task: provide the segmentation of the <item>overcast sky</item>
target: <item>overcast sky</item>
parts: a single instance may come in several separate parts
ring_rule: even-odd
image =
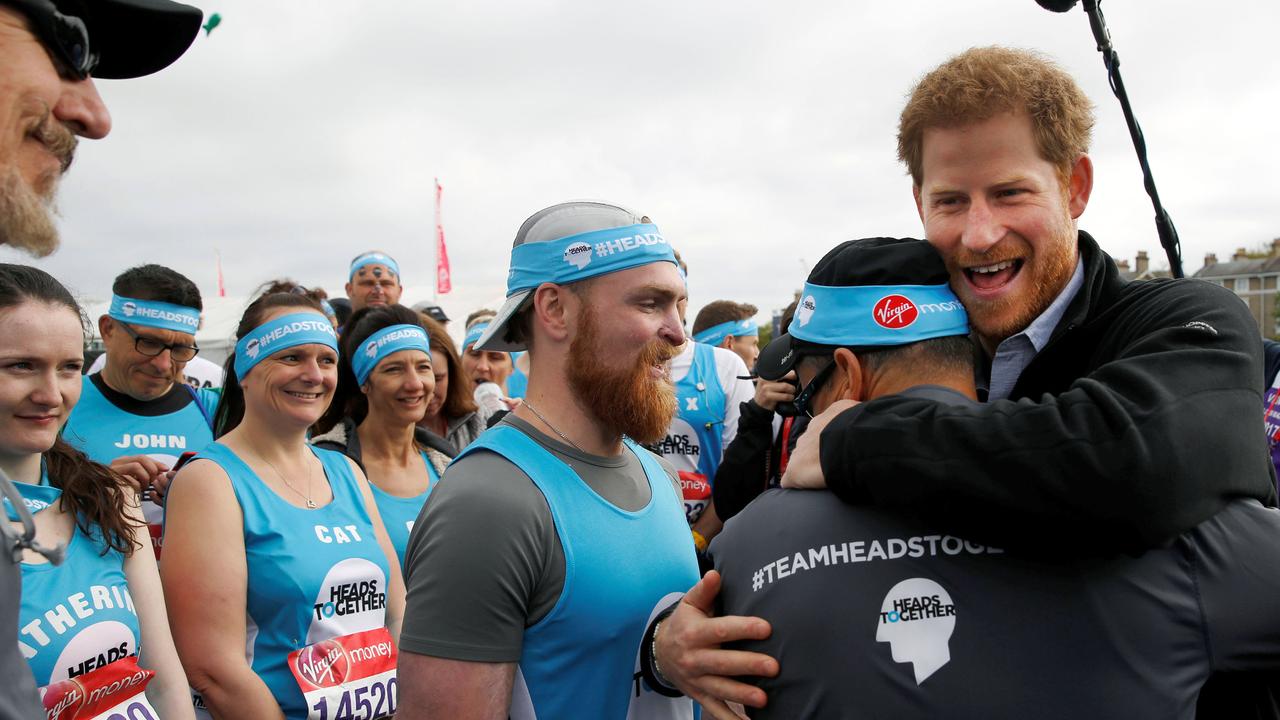
[[[440,177],[454,292],[439,299],[454,318],[503,296],[510,242],[523,219],[544,206],[576,197],[606,199],[650,215],[690,264],[691,309],[720,297],[753,302],[765,314],[786,304],[814,262],[841,240],[874,235],[920,236],[909,180],[895,158],[896,121],[905,94],[920,75],[968,46],[1000,44],[1039,49],[1057,59],[1080,81],[1097,106],[1094,194],[1081,223],[1117,259],[1143,249],[1164,264],[1134,152],[1082,9],[1054,15],[1029,0],[913,0],[902,2],[714,0],[515,0],[456,3],[209,0],[202,9],[222,14],[222,24],[170,68],[148,79],[98,82],[115,120],[108,139],[83,143],[61,193],[63,248],[38,262],[87,299],[106,298],[113,276],[130,265],[156,261],[195,279],[206,295],[216,294],[215,251],[221,251],[228,295],[245,295],[267,278],[286,275],[341,296],[348,259],[362,249],[381,248],[400,260],[410,302],[430,297],[433,274],[432,177]],[[1280,151],[1277,147],[1280,4],[1274,1],[1107,0],[1103,5],[1164,203],[1178,225],[1188,274],[1200,267],[1206,251],[1224,255],[1280,237]],[[31,262],[5,249],[0,260]]]

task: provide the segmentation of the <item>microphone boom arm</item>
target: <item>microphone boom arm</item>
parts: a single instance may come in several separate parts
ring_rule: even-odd
[[[1120,103],[1142,171],[1146,191],[1151,199],[1155,214],[1155,221],[1160,241],[1169,262],[1171,275],[1176,278],[1184,277],[1179,236],[1171,218],[1161,203],[1148,160],[1145,140],[1142,130],[1135,117],[1119,70],[1120,60],[1111,42],[1110,34],[1100,8],[1101,0],[1084,0],[1084,6],[1093,34],[1107,70],[1110,87]]]

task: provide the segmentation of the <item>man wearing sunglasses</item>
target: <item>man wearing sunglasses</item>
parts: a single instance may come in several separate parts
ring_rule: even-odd
[[[111,129],[111,118],[93,81],[98,78],[130,78],[157,72],[178,58],[189,47],[200,27],[202,15],[198,9],[164,0],[0,0],[0,147],[0,241],[42,256],[56,249],[59,239],[50,211],[60,177],[71,165],[78,137],[104,138]]]
[[[213,440],[211,421],[220,395],[214,390],[193,388],[184,381],[183,369],[198,353],[195,334],[200,324],[202,301],[198,288],[191,280],[169,268],[152,264],[128,269],[114,280],[111,308],[97,324],[105,347],[106,362],[100,373],[85,375],[82,396],[64,428],[63,438],[99,463],[109,464],[144,490],[143,510],[155,540],[159,539],[162,510],[155,495],[183,452],[198,451]]]

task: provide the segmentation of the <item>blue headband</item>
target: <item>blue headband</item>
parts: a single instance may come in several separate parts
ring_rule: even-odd
[[[198,330],[200,323],[200,311],[191,307],[158,301],[129,298],[113,294],[108,316],[121,322],[164,329],[194,335]]]
[[[462,347],[463,353],[478,340],[489,326],[491,321],[476,322],[467,332]]]
[[[322,309],[326,315],[332,317],[336,317],[336,313],[333,307],[330,302],[326,299],[321,299],[320,302]]]
[[[695,342],[717,346],[730,336],[738,337],[753,336],[758,337],[759,331],[752,318],[746,318],[739,321],[731,321],[712,326],[692,336]]]
[[[384,328],[373,334],[365,341],[351,359],[352,368],[359,385],[363,385],[377,365],[389,355],[402,350],[419,350],[425,353],[430,360],[431,355],[428,338],[425,331],[419,326],[408,324],[399,324]]]
[[[328,318],[313,312],[301,312],[281,316],[256,328],[238,341],[235,348],[235,366],[237,379],[242,380],[253,367],[268,356],[285,349],[305,344],[322,344],[337,352],[338,348],[336,333]]]
[[[788,331],[793,338],[817,344],[854,347],[896,346],[932,338],[969,334],[967,313],[948,285],[854,286],[829,287],[806,283]]]
[[[398,278],[402,277],[397,262],[386,254],[378,252],[370,252],[361,255],[354,259],[351,264],[349,274],[349,280],[354,277],[359,270],[366,266],[374,264],[380,264],[385,266]]]
[[[545,282],[568,284],[588,278],[656,262],[667,261],[677,265],[673,250],[653,224],[637,224],[582,233],[552,241],[527,243],[514,247],[511,256],[511,266],[508,279],[508,298],[520,291],[535,288]]]

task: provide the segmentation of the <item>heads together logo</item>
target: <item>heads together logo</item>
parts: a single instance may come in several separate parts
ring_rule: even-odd
[[[815,298],[811,295],[807,295],[800,303],[797,307],[795,313],[795,320],[801,328],[809,323],[817,309]]]
[[[919,316],[919,311],[915,304],[907,297],[895,293],[884,297],[877,301],[873,307],[873,318],[878,325],[887,329],[903,329],[913,324]]]
[[[374,358],[377,353],[379,343],[375,340],[368,343],[365,349],[365,353],[368,358]]]
[[[131,301],[126,301],[122,306],[122,310],[125,315],[129,317],[134,317],[136,310],[136,304]]]
[[[591,245],[585,242],[577,242],[568,246],[564,252],[564,260],[581,272],[591,261],[592,257],[592,249]]]
[[[297,657],[297,667],[300,675],[315,688],[333,687],[342,683],[347,679],[351,664],[344,647],[336,640],[329,639],[305,647]]]
[[[260,351],[260,344],[258,339],[256,338],[250,340],[245,349],[246,354],[252,359],[256,359]]]
[[[876,641],[889,643],[893,660],[898,663],[912,663],[915,680],[918,686],[950,661],[949,640],[954,630],[956,621],[956,608],[948,592],[934,580],[923,578],[912,578],[898,583],[885,596],[877,621]]]

